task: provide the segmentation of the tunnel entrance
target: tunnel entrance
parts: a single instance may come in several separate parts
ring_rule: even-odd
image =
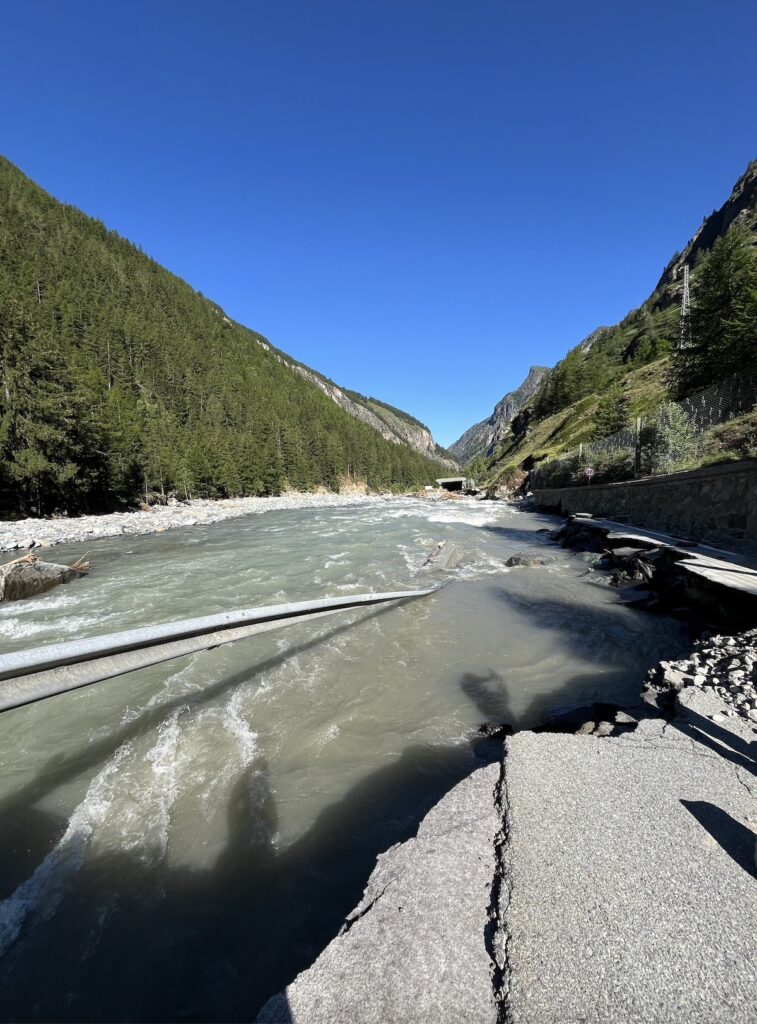
[[[460,477],[440,478],[436,480],[437,486],[448,491],[462,491],[471,489],[473,482],[462,476]]]

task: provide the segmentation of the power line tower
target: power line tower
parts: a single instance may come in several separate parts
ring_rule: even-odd
[[[679,342],[678,346],[679,350],[690,347],[691,341],[690,306],[689,269],[688,264],[684,264],[683,270],[684,274],[681,310],[679,333]]]

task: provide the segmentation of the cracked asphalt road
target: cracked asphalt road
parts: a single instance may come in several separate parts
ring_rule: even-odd
[[[490,975],[492,965],[485,936],[490,917],[495,861],[495,839],[501,823],[494,802],[502,765],[494,764],[478,770],[455,787],[424,818],[415,837],[381,854],[360,903],[348,918],[341,934],[328,945],[313,966],[264,1006],[257,1019],[262,1024],[398,1024],[497,1024],[497,1008]]]
[[[723,706],[694,687],[680,694],[681,707],[674,720],[644,719],[635,731],[616,738],[524,732],[507,739],[504,763],[480,769],[449,792],[421,823],[416,837],[380,855],[361,902],[314,965],[265,1006],[257,1019],[265,1024],[611,1024],[753,1024],[757,1002],[757,870],[753,861],[757,823],[757,731],[739,719],[711,719]]]
[[[757,871],[753,865],[757,812],[753,793],[757,758],[757,732],[731,718],[716,724],[709,715],[723,708],[693,689],[684,691],[682,710],[670,724],[650,719],[622,738],[596,741],[593,737],[521,733],[507,741],[505,780],[510,817],[505,868],[510,877],[510,900],[500,913],[508,936],[507,1024],[574,1022],[754,1022],[757,1003]]]

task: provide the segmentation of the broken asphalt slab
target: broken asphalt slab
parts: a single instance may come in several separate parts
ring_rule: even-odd
[[[264,1006],[257,1019],[260,1024],[385,1024],[390,1021],[423,1024],[497,1024],[497,1009],[490,978],[491,962],[484,936],[490,919],[495,860],[495,841],[501,821],[494,802],[502,765],[496,763],[473,773],[445,796],[422,821],[416,837],[381,854],[359,905],[348,918],[342,930],[306,972]]]
[[[723,715],[724,704],[692,686],[679,693],[675,718],[644,718],[636,730],[613,738],[525,731],[507,739],[503,764],[480,769],[453,789],[423,820],[415,837],[381,855],[360,904],[316,962],[264,1006],[257,1020],[263,1024],[459,1024],[611,1024],[645,1022],[660,1024],[751,1024],[757,1004],[757,873],[754,857],[757,822],[757,732],[748,723]]]

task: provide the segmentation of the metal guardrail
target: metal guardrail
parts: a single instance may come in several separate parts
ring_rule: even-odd
[[[0,712],[12,709],[136,670],[261,633],[347,610],[395,601],[402,601],[427,596],[441,588],[433,587],[422,590],[354,595],[348,598],[331,598],[255,608],[159,624],[83,640],[71,641],[0,655]]]

